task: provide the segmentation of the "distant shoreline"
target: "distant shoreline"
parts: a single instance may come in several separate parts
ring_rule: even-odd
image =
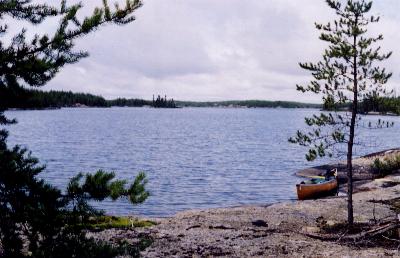
[[[72,109],[86,109],[99,108],[103,109],[114,108],[146,108],[153,109],[151,106],[146,105],[142,106],[70,106],[56,107],[34,108],[9,108],[5,111],[42,111],[49,110]],[[246,106],[220,106],[179,106],[172,108],[154,108],[155,109],[173,109],[194,108],[198,108],[233,109],[311,109],[316,109],[322,112],[333,112],[331,111],[323,110],[318,107],[283,107],[279,106],[273,107],[264,107],[256,106],[252,107]],[[366,116],[385,116],[396,117],[400,115],[392,113],[384,113],[370,112],[365,114],[361,113],[357,115]],[[348,111],[336,111],[342,113]]]
[[[38,110],[45,109],[55,109],[65,107],[141,107],[153,106],[159,108],[188,107],[206,107],[229,108],[306,108],[323,110],[329,112],[330,110],[321,103],[310,103],[295,101],[271,100],[252,99],[244,100],[229,100],[207,101],[197,101],[177,100],[171,99],[167,101],[159,96],[159,103],[155,100],[149,100],[137,98],[125,98],[105,99],[103,96],[86,93],[77,93],[69,91],[58,91],[52,90],[48,91],[34,90],[25,90],[21,94],[17,95],[12,92],[5,92],[2,98],[4,101],[3,106],[16,109]],[[359,114],[392,116],[400,113],[400,98],[387,98],[382,100],[387,104],[373,107],[368,103],[360,102]],[[349,110],[351,103],[347,103],[338,106],[338,112]],[[390,106],[388,103],[392,103]]]
[[[89,109],[98,108],[102,109],[115,108],[138,108],[161,109],[173,109],[194,108],[200,108],[231,109],[317,109],[319,108],[307,107],[258,107],[236,106],[179,106],[175,108],[155,108],[148,106],[106,106],[108,107],[100,106],[89,106],[81,107],[67,106],[65,107],[58,107],[36,108],[10,108],[5,110],[8,111],[30,111],[49,110],[72,109]]]

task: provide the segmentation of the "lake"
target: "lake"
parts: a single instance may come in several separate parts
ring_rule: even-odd
[[[151,196],[145,203],[139,206],[132,206],[126,199],[115,202],[107,201],[97,206],[105,209],[108,214],[123,215],[133,214],[154,217],[170,216],[182,210],[232,206],[248,204],[266,204],[296,198],[295,183],[300,180],[293,175],[299,169],[328,162],[333,160],[326,159],[311,163],[305,161],[304,156],[307,149],[288,143],[288,138],[294,135],[297,129],[305,128],[304,117],[320,111],[309,109],[246,109],[212,108],[157,109],[145,108],[86,108],[78,109],[67,108],[56,110],[28,111],[7,111],[8,118],[17,118],[18,124],[10,126],[9,145],[19,144],[30,149],[47,169],[40,175],[58,188],[65,189],[68,180],[79,172],[94,172],[99,169],[116,172],[118,178],[122,179],[133,180],[138,171],[145,171],[149,180],[148,186]],[[386,117],[397,124],[392,128],[379,130],[363,130],[359,137],[368,141],[369,146],[356,146],[356,154],[361,155],[393,147],[399,147],[400,117]],[[376,120],[381,117],[371,116],[365,120]]]

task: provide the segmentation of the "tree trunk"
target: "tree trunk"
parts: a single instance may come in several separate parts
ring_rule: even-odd
[[[347,165],[347,182],[348,186],[347,193],[348,223],[350,227],[354,224],[353,209],[353,202],[352,198],[353,192],[353,167],[352,161],[353,153],[354,135],[358,104],[358,92],[357,69],[357,36],[354,31],[353,42],[354,53],[353,60],[353,73],[354,79],[353,91],[352,114],[351,119],[349,140],[348,142]],[[358,22],[357,16],[355,22],[355,24],[359,23]]]
[[[348,223],[351,227],[352,226],[354,221],[353,214],[353,203],[352,199],[353,191],[353,176],[352,157],[354,134],[355,121],[356,113],[354,110],[354,103],[353,101],[353,106],[351,123],[350,128],[350,135],[348,144],[347,163],[347,170],[348,168],[347,175],[347,199],[348,219]]]

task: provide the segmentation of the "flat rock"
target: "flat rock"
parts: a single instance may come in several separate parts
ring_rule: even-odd
[[[125,231],[113,230],[93,234],[106,241],[113,241],[126,238],[135,243],[137,236],[146,236],[154,241],[151,246],[142,252],[143,257],[213,257],[217,256],[228,257],[374,257],[399,256],[398,251],[379,247],[365,248],[312,239],[304,235],[304,231],[311,233],[318,232],[318,222],[322,220],[331,225],[345,222],[347,217],[346,204],[346,199],[341,197],[336,197],[324,199],[278,203],[271,205],[248,206],[202,210],[191,210],[179,213],[170,218],[158,219],[159,224],[151,227]],[[397,198],[400,191],[400,185],[383,188],[377,185],[375,190],[356,193],[353,197],[354,203],[354,217],[356,222],[370,222],[374,215],[377,220],[397,215],[390,207],[380,202],[376,202],[371,206],[371,200],[388,200]],[[259,225],[264,225],[268,223],[268,227]]]

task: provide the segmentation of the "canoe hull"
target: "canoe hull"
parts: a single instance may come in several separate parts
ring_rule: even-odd
[[[299,200],[312,199],[333,195],[337,192],[338,183],[336,178],[332,180],[323,183],[315,184],[298,184],[296,185],[298,198]]]

